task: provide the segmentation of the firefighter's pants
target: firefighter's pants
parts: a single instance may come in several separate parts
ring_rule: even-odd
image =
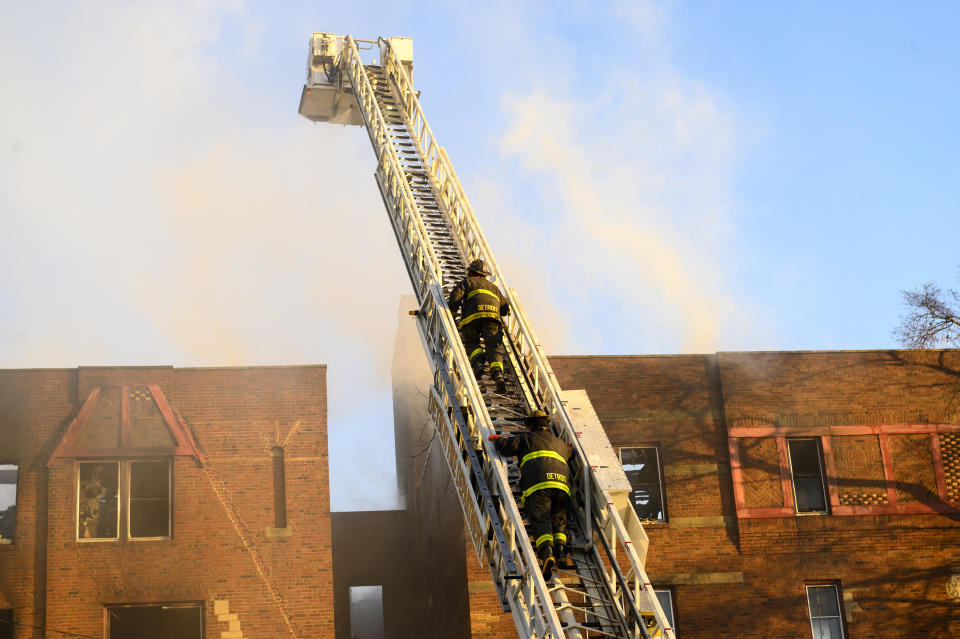
[[[461,331],[464,347],[470,359],[471,365],[475,371],[483,371],[481,356],[489,366],[491,376],[498,377],[503,371],[503,357],[501,352],[502,336],[502,328],[499,322],[491,319],[482,318],[477,319],[462,327]],[[481,346],[481,336],[483,345]]]

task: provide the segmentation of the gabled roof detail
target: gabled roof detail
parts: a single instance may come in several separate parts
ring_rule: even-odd
[[[77,415],[71,422],[49,458],[48,465],[58,458],[106,457],[191,456],[201,464],[203,456],[183,418],[170,405],[158,384],[150,384],[145,386],[97,387],[91,391]]]

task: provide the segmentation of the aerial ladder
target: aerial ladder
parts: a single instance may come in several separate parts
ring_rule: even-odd
[[[571,420],[557,380],[516,295],[498,267],[447,154],[429,126],[412,83],[412,42],[408,37],[365,40],[319,32],[310,37],[306,79],[298,112],[312,121],[365,126],[377,158],[375,177],[420,307],[414,313],[433,376],[428,408],[463,510],[466,528],[481,563],[489,568],[503,609],[511,612],[520,638],[587,639],[598,637],[675,639],[675,635],[643,568],[648,538],[625,494],[611,496],[602,465],[588,460],[580,432]],[[519,506],[519,466],[496,453],[487,435],[518,432],[525,414],[536,408],[550,415],[552,431],[573,447],[570,465],[572,498],[568,536],[572,569],[556,569],[550,582],[544,579]],[[465,275],[466,266],[476,258],[483,259],[494,281],[508,298],[513,313],[503,319],[506,393],[495,393],[493,381],[475,379],[453,317],[446,305],[447,294]]]

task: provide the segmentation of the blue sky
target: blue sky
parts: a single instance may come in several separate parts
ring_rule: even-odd
[[[702,2],[278,3],[209,0],[200,2],[2,3],[0,14],[0,265],[0,358],[8,368],[157,364],[200,366],[325,363],[329,366],[331,470],[334,508],[386,508],[395,502],[390,483],[366,470],[391,466],[389,370],[399,297],[409,288],[372,176],[374,157],[361,129],[311,124],[296,115],[309,33],[326,30],[362,38],[397,35],[414,37],[416,87],[435,133],[450,154],[509,284],[515,288],[550,354],[628,354],[753,350],[890,348],[902,291],[930,279],[952,287],[960,264],[959,112],[955,2]]]

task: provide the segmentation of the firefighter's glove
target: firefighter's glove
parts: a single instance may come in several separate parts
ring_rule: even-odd
[[[492,434],[488,436],[488,440],[493,441],[495,441],[501,438],[501,436],[497,434]]]

